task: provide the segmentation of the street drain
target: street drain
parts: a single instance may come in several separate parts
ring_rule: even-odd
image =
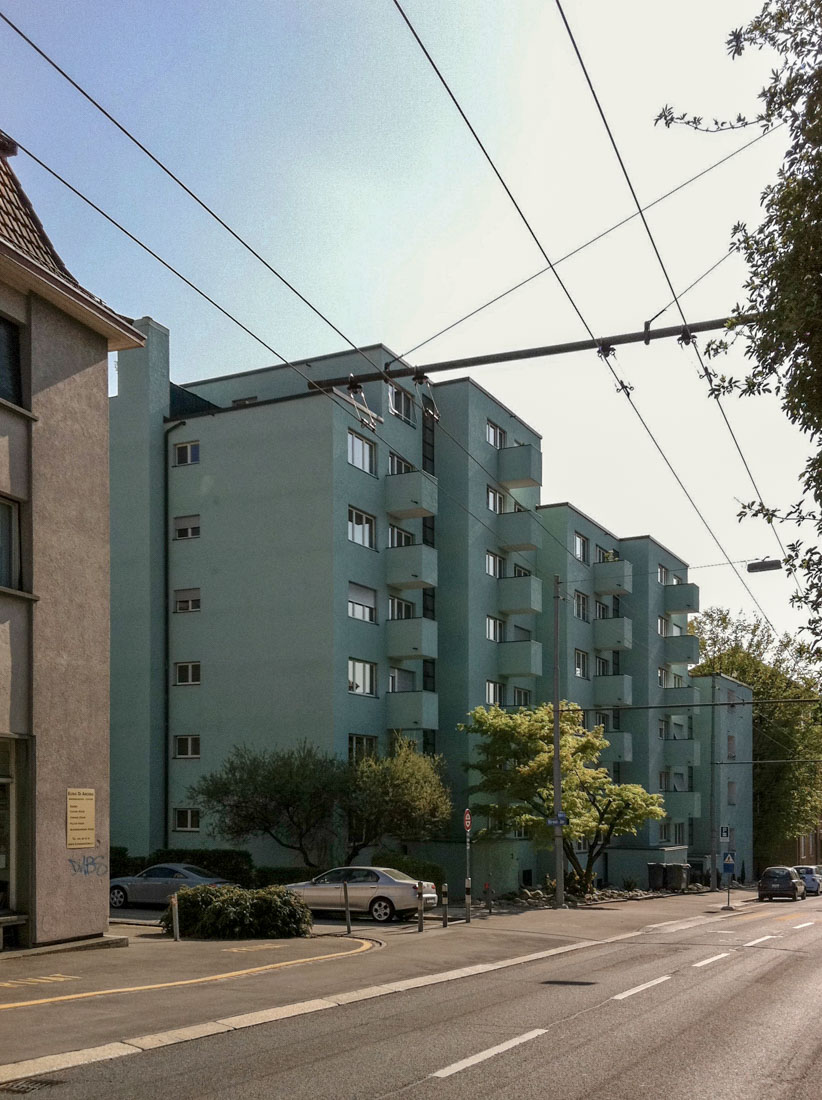
[[[3,1084],[0,1084],[0,1092],[23,1094],[33,1093],[42,1089],[59,1084],[59,1081],[53,1080],[30,1078],[32,1079],[23,1079],[16,1081]]]

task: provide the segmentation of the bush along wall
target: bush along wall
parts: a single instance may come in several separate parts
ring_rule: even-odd
[[[388,849],[377,849],[371,859],[371,866],[392,868],[410,875],[417,880],[434,882],[438,895],[441,895],[442,884],[445,879],[445,872],[442,866],[434,862]]]
[[[248,890],[237,887],[200,886],[182,889],[177,893],[180,930],[180,936],[203,939],[272,939],[310,936],[312,929],[311,913],[301,900],[281,886],[272,886],[257,890]],[[173,928],[170,906],[159,919],[167,933]]]

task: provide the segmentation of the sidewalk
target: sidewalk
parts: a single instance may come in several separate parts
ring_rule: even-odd
[[[0,956],[0,1081],[15,1077],[8,1064],[113,1043],[121,1048],[136,1036],[149,1041],[118,1051],[122,1054],[172,1041],[156,1037],[163,1031],[192,1028],[182,1036],[190,1039],[218,1020],[218,1031],[312,1009],[298,1006],[326,1007],[375,995],[373,987],[407,988],[460,977],[462,968],[508,965],[536,953],[575,950],[649,929],[737,917],[750,909],[756,893],[733,892],[734,913],[723,912],[725,893],[673,896],[560,911],[532,909],[490,915],[475,909],[471,923],[458,922],[447,929],[428,919],[421,935],[415,923],[381,925],[358,920],[347,937],[344,921],[317,921],[314,938],[271,941],[173,941],[152,925],[113,925],[114,934],[128,937],[128,947],[112,950]]]

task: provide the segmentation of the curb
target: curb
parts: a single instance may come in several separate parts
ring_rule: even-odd
[[[32,957],[42,955],[126,947],[130,944],[127,936],[116,936],[104,935],[92,940],[71,942],[59,944],[38,946],[14,950],[5,950],[0,953],[0,965],[6,960]]]

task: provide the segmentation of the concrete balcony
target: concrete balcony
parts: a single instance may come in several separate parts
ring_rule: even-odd
[[[605,738],[609,743],[609,748],[603,751],[603,759],[607,761],[616,761],[629,763],[633,761],[633,736],[631,732],[611,730],[605,733]]]
[[[500,449],[498,453],[498,481],[508,488],[539,487],[542,483],[542,453],[530,444],[526,444]]]
[[[436,692],[418,691],[409,691],[405,692],[390,692],[385,695],[386,707],[386,726],[390,729],[437,729],[439,724],[438,711],[438,696]]]
[[[664,799],[665,809],[669,817],[676,820],[683,820],[688,817],[699,818],[701,814],[701,800],[700,793],[696,791],[665,791],[660,793]]]
[[[393,660],[436,659],[438,655],[438,623],[432,619],[420,617],[416,618],[389,620],[385,623],[386,653]]]
[[[697,585],[692,583],[664,585],[664,607],[666,614],[675,613],[695,613],[699,611],[700,604],[699,599],[699,589]]]
[[[386,549],[386,584],[401,589],[416,589],[434,587],[438,584],[437,551],[433,548],[423,544],[410,545]]]
[[[602,595],[626,595],[632,593],[632,563],[623,559],[618,559],[613,561],[595,562],[593,566],[593,585],[595,593]]]
[[[632,678],[628,675],[611,675],[609,676],[594,676],[593,681],[593,701],[595,707],[606,709],[611,707],[628,706],[632,705]]]
[[[508,677],[537,677],[542,675],[542,644],[536,641],[528,640],[504,642],[498,645],[498,669],[500,675]]]
[[[404,519],[427,517],[436,515],[438,503],[438,487],[436,479],[431,475],[419,470],[415,470],[409,473],[388,475],[384,478],[385,510],[393,516]]]
[[[663,764],[667,766],[676,767],[699,766],[701,755],[701,746],[699,741],[692,739],[666,739],[663,743]]]
[[[632,648],[632,620],[624,617],[593,619],[593,640],[594,648],[604,650],[627,650]]]
[[[699,639],[694,635],[683,634],[679,636],[669,636],[664,639],[664,659],[666,664],[697,664],[699,660]]]
[[[662,690],[662,706],[666,709],[673,707],[693,706],[699,701],[697,687],[689,686],[682,686],[680,687],[667,687]]]
[[[542,583],[539,578],[532,576],[506,578],[498,580],[498,608],[501,614],[522,614],[537,613],[542,611]]]
[[[543,529],[532,511],[513,511],[497,515],[497,529],[499,545],[501,549],[508,552],[515,551],[530,551],[539,549],[542,545]]]

